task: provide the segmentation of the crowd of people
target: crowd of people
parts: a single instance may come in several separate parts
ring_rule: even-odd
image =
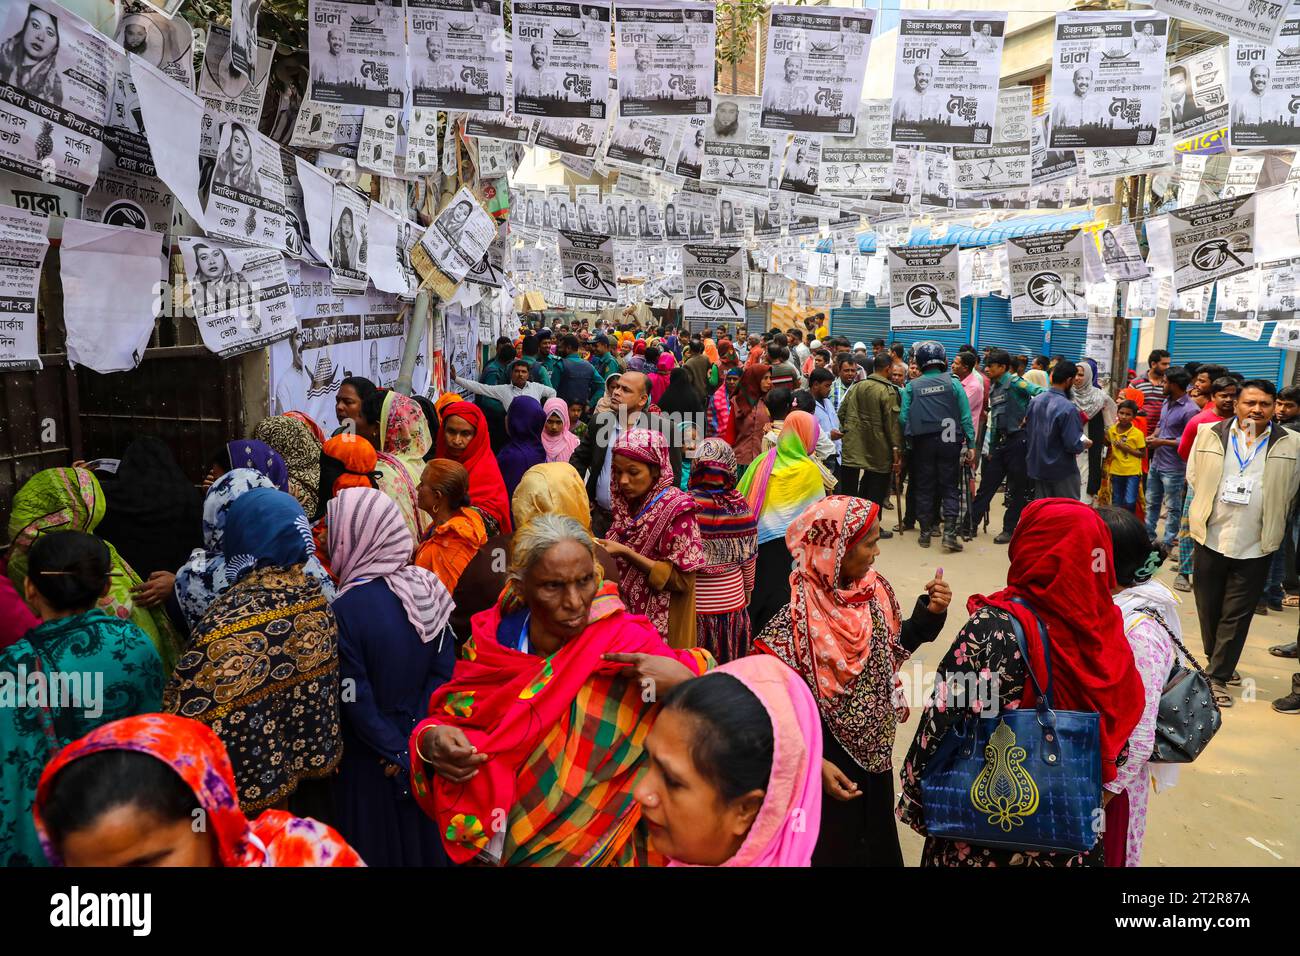
[[[1150,778],[1176,769],[1154,759],[1162,694],[1174,663],[1185,659],[1176,597],[1154,575],[1170,559],[1175,589],[1194,592],[1213,709],[1229,707],[1252,615],[1295,605],[1300,392],[1207,364],[1177,367],[1158,349],[1115,401],[1100,385],[1096,363],[965,346],[951,357],[939,342],[850,344],[814,317],[805,326],[756,334],[642,328],[638,322],[550,329],[528,316],[519,340],[499,339],[478,380],[459,378],[434,402],[349,377],[337,389],[334,424],[293,411],[266,419],[216,452],[198,487],[155,436],[135,437],[110,475],[79,462],[35,473],[13,498],[0,596],[0,673],[102,679],[102,693],[0,709],[0,862],[7,865],[382,866],[513,865],[902,866],[898,821],[925,837],[923,865],[1139,865]],[[1106,828],[1082,851],[980,843],[936,835],[924,783],[971,715],[1037,704],[1042,685],[1058,709],[1094,714]],[[941,572],[901,601],[878,562],[882,540],[915,530],[920,545],[956,552],[987,529],[997,499],[1006,503],[993,542],[1009,546],[1006,587],[971,598],[926,700],[909,702],[897,676],[906,659],[944,632],[953,591]],[[911,702],[921,710],[901,768],[892,754]],[[1274,710],[1300,714],[1300,674]],[[199,809],[214,821],[203,831],[189,825]],[[1295,642],[1271,651],[1296,658]]]

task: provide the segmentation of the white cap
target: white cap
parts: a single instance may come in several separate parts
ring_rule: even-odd
[[[815,349],[820,348],[822,343],[818,339],[813,339],[810,343],[810,348]]]
[[[864,342],[859,341],[853,345],[854,350],[860,349],[865,350],[868,348]]]

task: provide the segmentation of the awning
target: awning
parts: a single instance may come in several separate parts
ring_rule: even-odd
[[[914,227],[905,245],[912,246],[937,245],[955,242],[964,248],[988,246],[1013,238],[1078,227],[1092,221],[1094,217],[1090,210],[1075,211],[1034,216],[1024,216],[1006,220],[987,227],[977,228],[966,225],[950,225],[941,239],[931,237],[929,227]],[[876,250],[876,233],[866,233],[859,237],[859,253],[872,255]],[[829,239],[817,248],[822,252],[834,251]]]

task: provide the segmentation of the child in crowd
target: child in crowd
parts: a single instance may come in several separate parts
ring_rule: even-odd
[[[1136,511],[1138,490],[1142,479],[1142,461],[1146,443],[1142,431],[1133,425],[1138,411],[1138,405],[1129,399],[1119,403],[1117,415],[1118,421],[1107,429],[1107,438],[1111,456],[1110,467],[1112,502],[1116,506],[1132,512]]]

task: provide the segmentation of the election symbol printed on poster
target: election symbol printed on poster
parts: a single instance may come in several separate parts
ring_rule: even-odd
[[[610,236],[580,233],[562,230],[557,233],[561,263],[563,292],[567,295],[605,301],[615,301],[617,284],[614,277],[613,240]]]
[[[509,91],[506,80],[507,65],[503,52],[506,45],[501,0],[406,0],[406,26],[408,34],[412,102],[415,107],[500,113],[504,112]]]
[[[958,246],[954,243],[929,246],[888,246],[888,257],[890,292],[890,327],[895,330],[914,329],[960,329],[961,313],[959,286],[960,259]]]
[[[614,12],[614,33],[618,65],[619,113],[624,118],[643,116],[705,116],[711,114],[714,85],[716,30],[716,9],[712,4],[675,0],[641,0],[634,3],[616,5]]]
[[[808,6],[772,5],[763,83],[761,128],[771,130],[847,136],[854,134],[876,14],[869,10]]]
[[[402,4],[392,5],[364,0],[310,0],[308,29],[311,83],[309,99],[321,103],[402,108],[407,72],[406,28]]]
[[[1006,245],[1012,291],[1011,300],[1013,321],[1041,321],[1045,319],[1067,320],[1086,317],[1087,312],[1083,276],[1083,236],[1079,230],[1072,229],[1008,239]]]

